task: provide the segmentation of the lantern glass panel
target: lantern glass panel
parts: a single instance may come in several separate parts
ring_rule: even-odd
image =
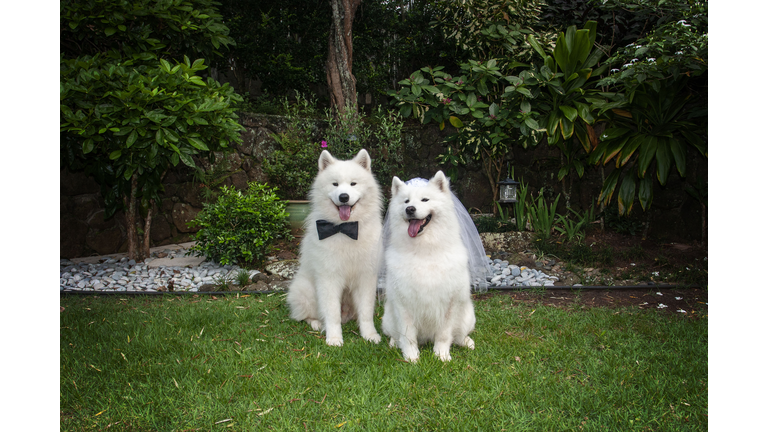
[[[502,196],[500,197],[501,201],[517,201],[517,189],[516,185],[505,184],[501,186],[500,195]]]

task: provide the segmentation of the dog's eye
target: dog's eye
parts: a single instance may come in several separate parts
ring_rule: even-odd
[[[404,203],[409,203],[410,200],[408,199],[404,201],[406,202]]]
[[[351,185],[351,186],[355,186],[356,184],[356,182],[352,182]]]
[[[428,202],[429,200],[428,198],[424,198],[420,201],[424,202]]]
[[[332,186],[338,186],[338,183],[336,182],[331,183],[334,185]]]

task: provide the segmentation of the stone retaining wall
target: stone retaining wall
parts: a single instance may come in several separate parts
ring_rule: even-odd
[[[60,169],[60,257],[68,258],[124,252],[127,248],[123,214],[119,213],[108,220],[104,220],[104,205],[97,183],[84,174]],[[283,117],[257,114],[241,115],[241,121],[246,130],[242,133],[243,143],[233,152],[226,155],[217,154],[214,165],[225,171],[220,187],[227,184],[243,190],[249,181],[266,182],[267,178],[262,168],[263,159],[276,147],[271,134],[283,132],[287,123]],[[193,240],[195,230],[186,226],[204,206],[200,185],[194,182],[191,171],[182,165],[169,171],[164,180],[165,193],[156,210],[151,229],[152,247]],[[650,216],[652,231],[656,235],[695,239],[700,237],[701,210],[699,204],[684,192],[685,181],[672,172],[667,188],[656,187],[655,196]],[[405,170],[407,178],[420,177],[429,178],[439,169],[446,169],[436,164],[436,157],[443,152],[443,140],[450,134],[449,127],[442,131],[435,124],[421,125],[408,123],[402,131],[405,142]],[[543,187],[549,199],[563,191],[563,184],[555,179],[560,165],[560,155],[557,150],[544,144],[527,150],[515,149],[507,155],[515,170],[516,179],[523,178],[533,192]],[[457,181],[452,186],[467,209],[489,212],[493,204],[490,185],[477,162],[467,167],[458,167]],[[600,189],[601,181],[599,170],[588,169],[584,179],[565,184],[571,191],[571,206],[577,208],[587,208]],[[688,168],[689,172],[703,171],[706,176],[706,161],[702,163],[691,153]],[[385,196],[389,195],[391,178],[379,180]],[[560,197],[560,211],[565,212],[565,199]],[[318,120],[318,130],[322,130],[324,122]],[[609,175],[611,167],[605,167],[605,175]],[[645,218],[638,206],[637,213]]]

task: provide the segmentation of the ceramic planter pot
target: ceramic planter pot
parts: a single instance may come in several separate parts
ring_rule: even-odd
[[[297,236],[301,236],[304,232],[303,225],[306,218],[310,212],[310,201],[306,200],[288,200],[287,203],[286,210],[289,214],[288,218],[292,235]]]

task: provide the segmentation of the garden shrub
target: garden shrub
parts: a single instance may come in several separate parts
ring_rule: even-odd
[[[196,236],[196,244],[189,250],[198,256],[202,256],[225,265],[232,264],[255,267],[261,266],[268,254],[272,251],[274,242],[281,238],[290,238],[290,231],[287,220],[286,203],[280,200],[274,188],[270,188],[265,184],[250,182],[246,191],[242,192],[232,187],[222,187],[217,202],[210,204],[204,204],[204,208],[189,225],[202,227]]]

